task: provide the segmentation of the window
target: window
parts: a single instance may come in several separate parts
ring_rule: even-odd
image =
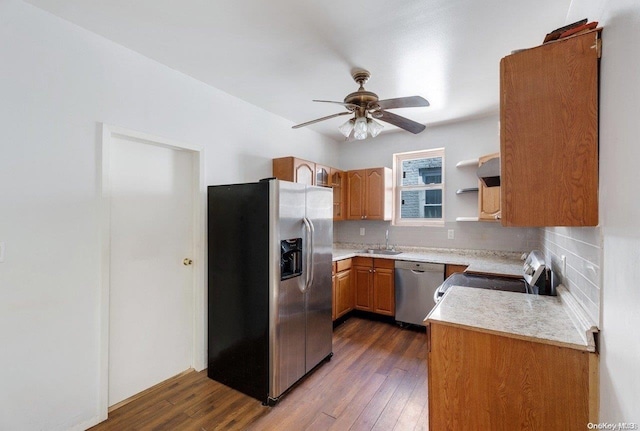
[[[444,226],[444,148],[430,150],[394,154],[393,172],[394,176],[394,206],[393,225],[422,226]]]

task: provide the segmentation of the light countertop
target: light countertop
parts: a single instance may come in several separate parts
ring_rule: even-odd
[[[520,259],[521,253],[476,250],[446,249],[403,247],[395,247],[402,254],[391,255],[362,252],[369,246],[360,244],[335,244],[333,250],[333,260],[335,261],[358,256],[422,262],[461,265],[468,265],[466,272],[496,274],[513,277],[522,277],[523,264]]]
[[[569,293],[562,285],[558,287],[559,296],[543,296],[476,288],[452,286],[427,317],[425,321],[451,325],[504,336],[594,352],[595,346],[593,334],[598,328],[586,326],[580,316],[575,316],[576,310]]]

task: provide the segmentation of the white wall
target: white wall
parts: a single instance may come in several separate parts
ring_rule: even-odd
[[[640,3],[636,0],[573,0],[566,22],[573,22],[585,17],[598,21],[604,26],[600,86],[600,218],[603,241],[601,304],[600,421],[613,423],[624,422],[640,423],[640,292],[637,273],[640,266],[640,200],[638,196],[640,148],[638,141],[640,134],[640,52],[637,47],[640,40]]]
[[[291,123],[208,86],[18,0],[0,1],[0,202],[0,241],[7,243],[5,261],[0,264],[0,430],[56,430],[82,428],[94,423],[98,414],[100,251],[99,165],[101,121],[205,148],[207,184],[254,180],[271,175],[271,157],[293,154],[335,166],[336,143],[308,130],[291,130]]]
[[[445,248],[485,249],[509,251],[527,251],[539,245],[538,229],[509,228],[503,227],[498,223],[484,222],[455,222],[456,217],[472,217],[478,215],[478,193],[455,195],[458,188],[477,187],[476,167],[456,168],[457,162],[499,152],[499,138],[498,113],[484,117],[430,126],[417,136],[400,130],[362,141],[344,142],[339,145],[340,168],[353,169],[384,166],[392,167],[394,153],[445,147],[445,226],[423,228],[390,226],[389,222],[349,221],[336,223],[335,240],[341,242],[372,244],[383,242],[385,229],[390,230],[390,244]],[[454,229],[455,240],[446,239],[448,229]],[[359,236],[359,227],[365,227],[365,236]],[[498,79],[498,69],[496,65],[496,79]]]

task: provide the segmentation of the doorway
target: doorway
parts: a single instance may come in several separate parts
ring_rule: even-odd
[[[102,350],[101,405],[106,420],[108,408],[190,368],[204,369],[204,285],[202,264],[203,208],[202,151],[197,148],[125,129],[103,125],[102,167],[104,215],[103,232]]]

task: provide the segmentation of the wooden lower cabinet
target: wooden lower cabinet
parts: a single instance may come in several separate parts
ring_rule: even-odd
[[[449,277],[451,275],[455,273],[460,273],[464,272],[467,268],[469,266],[465,265],[447,264],[445,266],[445,279]]]
[[[586,429],[588,423],[598,423],[598,358],[597,354],[564,347],[506,337],[437,323],[428,322],[428,396],[429,426],[431,430],[505,430],[577,430]]]
[[[352,269],[352,259],[345,259],[340,261],[334,262],[333,279],[333,292],[332,315],[332,319],[335,320],[343,316],[354,309],[355,303],[355,296],[353,284]]]
[[[384,259],[355,257],[353,264],[353,271],[355,295],[355,309],[391,316],[395,316],[395,296],[394,273],[394,261],[389,259]]]
[[[354,309],[354,297],[352,285],[351,271],[350,269],[341,272],[336,275],[336,314],[335,319],[339,318]]]
[[[373,311],[372,288],[371,290],[373,274],[371,265],[365,266],[358,263],[358,260],[368,258],[355,258],[356,261],[352,269],[354,289],[355,291],[355,309],[366,311]]]
[[[374,267],[373,284],[373,312],[379,314],[394,316],[395,314],[395,300],[394,277],[394,269],[382,268]]]

